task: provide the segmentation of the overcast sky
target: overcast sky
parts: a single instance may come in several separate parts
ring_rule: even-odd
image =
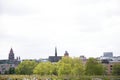
[[[81,55],[83,55],[87,57],[98,57],[103,55],[103,52],[113,52],[115,57],[116,56],[120,56],[120,4],[120,0],[0,0],[0,59],[7,59],[11,47],[12,47],[15,54],[15,56],[21,56],[22,59],[33,59],[46,58],[51,55],[54,55],[55,50],[55,46],[57,46],[58,54],[58,55],[63,56],[65,51],[67,50],[70,56],[74,57],[74,56],[78,57]]]

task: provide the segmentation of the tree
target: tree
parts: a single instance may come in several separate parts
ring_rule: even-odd
[[[25,74],[29,75],[33,73],[33,70],[37,64],[35,61],[31,61],[27,60],[22,62],[17,66],[17,67],[15,71],[16,71],[17,74]]]
[[[58,75],[67,75],[71,74],[71,71],[73,62],[72,58],[68,57],[62,57],[62,59],[58,62],[57,67],[57,71]]]
[[[53,64],[50,62],[43,62],[39,63],[34,69],[33,72],[34,74],[47,75],[53,74],[54,70]]]
[[[64,63],[68,64],[69,63],[73,65],[73,59],[70,57],[62,57],[62,59],[57,63]]]
[[[84,68],[82,63],[80,59],[78,58],[77,58],[63,57],[58,63],[58,68],[57,66],[58,70],[58,75],[68,75],[72,74],[77,75],[82,75],[84,72]]]
[[[81,58],[74,58],[73,60],[74,66],[72,68],[72,73],[75,75],[79,75],[79,76],[84,74],[84,66],[81,60],[79,59]]]
[[[14,74],[15,72],[15,68],[14,67],[10,67],[8,72],[10,73],[8,74]]]
[[[97,60],[93,58],[89,58],[87,62],[85,68],[86,66],[85,70],[87,75],[102,75],[104,72],[104,68],[102,64],[97,61]]]
[[[113,65],[113,69],[112,74],[115,75],[120,75],[120,64],[117,63]]]
[[[53,63],[55,64],[52,64],[52,74],[54,75],[58,75],[57,70],[57,63]]]
[[[72,70],[71,64],[64,63],[60,63],[62,64],[58,67],[58,75],[69,75],[71,72],[71,68]]]
[[[46,62],[41,62],[34,68],[33,72],[34,74],[47,75],[68,75],[72,74],[77,75],[82,75],[84,72],[84,67],[80,59],[78,58],[73,58],[73,59],[69,57],[63,57],[60,61],[56,63]]]

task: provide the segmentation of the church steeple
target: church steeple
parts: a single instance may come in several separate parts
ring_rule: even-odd
[[[55,47],[55,57],[57,57],[57,47]]]
[[[9,60],[14,60],[14,55],[12,47],[10,50],[9,56]]]

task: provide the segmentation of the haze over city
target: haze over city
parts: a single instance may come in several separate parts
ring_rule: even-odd
[[[48,58],[48,56],[53,55],[54,55],[55,51],[55,46],[57,46],[58,55],[63,56],[65,51],[67,50],[70,56],[74,57],[74,56],[78,57],[81,55],[83,55],[87,57],[98,57],[103,55],[103,52],[113,52],[114,56],[119,56],[120,52],[120,20],[120,1],[118,0],[58,0],[5,0],[0,0],[0,59],[4,59],[8,58],[8,53],[12,47],[15,54],[15,56],[21,56],[22,59],[31,59]]]

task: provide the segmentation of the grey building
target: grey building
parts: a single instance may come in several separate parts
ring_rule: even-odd
[[[113,57],[113,52],[104,52],[103,58],[104,57]]]
[[[8,59],[0,60],[0,74],[5,74],[6,71],[9,71],[10,68],[14,68],[17,67],[17,66],[20,62],[20,57],[17,57],[15,60],[14,56],[14,53],[12,48],[11,47],[9,54]]]
[[[61,58],[62,60],[62,56],[57,56],[57,48],[55,46],[55,56],[49,56],[48,60],[51,62],[58,62]]]

